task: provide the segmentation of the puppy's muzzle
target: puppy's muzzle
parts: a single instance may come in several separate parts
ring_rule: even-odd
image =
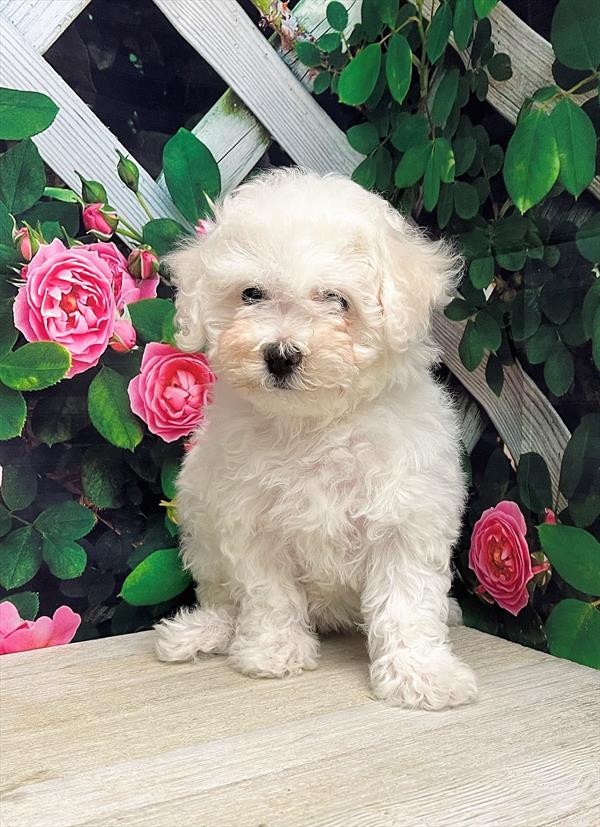
[[[298,349],[287,343],[272,343],[264,347],[263,353],[268,372],[276,379],[280,381],[289,377],[299,365],[302,359],[302,354]]]

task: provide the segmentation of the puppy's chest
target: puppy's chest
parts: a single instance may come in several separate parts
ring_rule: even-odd
[[[296,545],[305,537],[306,543],[330,544],[348,546],[358,541],[360,522],[370,450],[369,446],[353,444],[316,445],[298,441],[263,452],[261,456],[249,456],[236,476],[254,491],[254,510],[261,528],[292,536]]]

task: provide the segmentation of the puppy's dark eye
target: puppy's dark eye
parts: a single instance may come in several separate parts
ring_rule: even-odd
[[[265,298],[265,294],[260,288],[256,287],[249,287],[242,292],[242,299],[244,303],[249,304],[254,304],[259,302]]]
[[[334,291],[328,291],[323,294],[323,299],[327,301],[337,302],[341,310],[345,312],[348,310],[349,306],[348,301],[342,296],[338,293]]]

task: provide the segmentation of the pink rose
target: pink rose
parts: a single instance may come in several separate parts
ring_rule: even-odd
[[[127,353],[136,345],[136,332],[132,324],[127,319],[121,318],[116,321],[112,337],[109,343],[110,347],[116,352],[121,353]]]
[[[100,202],[96,202],[87,205],[82,212],[82,218],[83,224],[87,232],[95,236],[101,240],[107,240],[114,234],[119,222],[118,215],[115,211],[106,205]]]
[[[148,247],[140,247],[132,251],[129,256],[127,263],[129,273],[136,278],[143,280],[155,279],[159,268],[159,264],[158,259],[154,252]]]
[[[517,504],[509,501],[503,501],[496,506],[485,511],[475,525],[472,534],[469,558],[469,565],[475,573],[484,591],[488,594],[503,608],[515,615],[519,613],[529,601],[527,585],[533,576],[530,555],[526,539],[526,525],[525,520]]]
[[[112,274],[113,280],[113,289],[118,310],[122,310],[124,306],[146,298],[155,298],[159,281],[158,276],[144,280],[134,279],[127,269],[127,259],[123,256],[114,243],[110,242],[97,242],[86,245],[86,249],[95,251],[107,264]]]
[[[205,356],[201,354],[184,354],[169,345],[151,342],[146,346],[142,360],[140,374],[129,383],[128,390],[132,411],[145,421],[150,431],[159,436],[166,442],[173,441],[192,432],[203,418],[203,408],[210,400],[210,390],[215,378],[209,367]]]
[[[555,514],[550,508],[544,508],[544,522],[547,524],[553,524],[551,525],[557,524],[557,519]]]
[[[80,615],[75,613],[66,605],[58,608],[52,618],[44,616],[33,622],[22,620],[15,606],[10,601],[0,603],[0,655],[26,651],[70,643],[82,621]]]
[[[42,245],[28,266],[26,282],[20,287],[14,303],[14,323],[28,341],[54,341],[62,345],[71,353],[73,362],[66,376],[71,377],[97,364],[112,335],[116,318],[116,309],[112,286],[112,274],[107,264],[96,252],[85,247],[66,248],[60,240],[56,239],[47,245]]]

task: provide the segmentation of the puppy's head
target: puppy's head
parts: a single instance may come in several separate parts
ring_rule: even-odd
[[[444,242],[431,242],[389,206],[385,200],[344,178],[333,176],[321,178],[295,170],[282,170],[254,178],[225,198],[217,210],[214,228],[205,236],[167,258],[177,289],[178,346],[183,350],[205,350],[218,376],[264,411],[323,417],[355,405],[360,399],[376,396],[390,379],[401,380],[414,358],[430,352],[427,342],[433,308],[445,304],[460,268],[460,260]]]

